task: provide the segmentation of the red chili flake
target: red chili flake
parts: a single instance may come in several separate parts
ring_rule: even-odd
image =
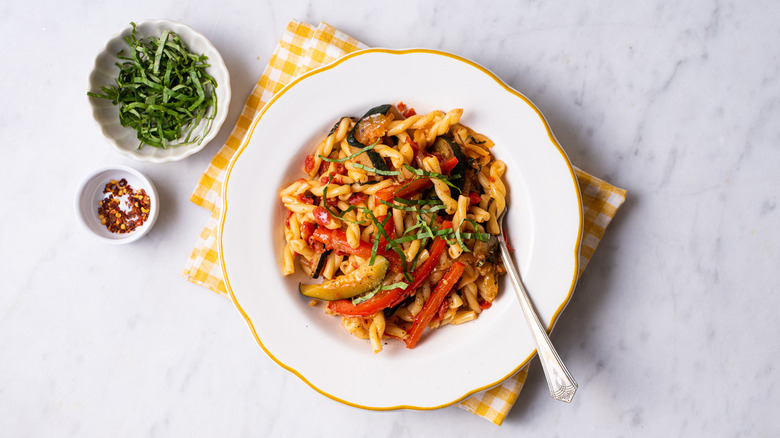
[[[136,193],[124,178],[120,180],[110,180],[104,188],[103,193],[108,195],[99,202],[98,214],[101,224],[105,225],[110,232],[114,233],[123,234],[131,232],[142,225],[148,219],[151,208],[151,200],[143,188]],[[121,205],[124,199],[124,206]]]
[[[481,197],[475,192],[471,192],[470,194],[469,192],[470,203],[474,205],[479,204],[481,201]]]
[[[347,202],[352,205],[357,205],[364,202],[368,199],[368,195],[367,194],[358,192],[360,193],[354,193],[349,197]]]
[[[305,157],[304,166],[304,170],[306,173],[310,173],[314,167],[315,163],[314,156],[310,154]]]
[[[399,102],[396,106],[399,112],[403,113],[406,109],[407,108],[404,102]]]
[[[484,310],[487,309],[488,309],[492,306],[492,302],[482,301],[484,302],[479,303],[480,308]]]
[[[402,113],[404,117],[408,118],[413,116],[416,115],[416,111],[412,108],[410,108]]]
[[[318,206],[313,211],[314,218],[317,223],[322,226],[326,226],[330,224],[331,218],[329,213],[324,207]]]

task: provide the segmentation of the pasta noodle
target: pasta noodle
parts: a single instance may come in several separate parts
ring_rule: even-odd
[[[303,163],[304,176],[279,190],[279,199],[287,211],[281,272],[290,276],[298,269],[311,278],[324,278],[322,285],[306,285],[306,296],[329,301],[325,312],[341,317],[341,324],[352,335],[367,340],[376,354],[388,338],[399,339],[413,348],[424,329],[465,323],[476,319],[497,297],[499,276],[505,272],[498,256],[495,236],[500,232],[497,219],[506,208],[505,164],[492,156],[494,142],[460,123],[464,110],[434,111],[419,115],[399,104],[374,107],[361,118],[342,117]],[[331,296],[322,291],[338,290],[338,295]]]

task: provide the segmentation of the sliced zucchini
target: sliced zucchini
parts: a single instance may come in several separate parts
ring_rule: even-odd
[[[383,157],[377,152],[373,150],[368,150],[366,153],[370,160],[374,168],[384,171],[390,171],[390,169],[387,165]]]
[[[337,121],[334,125],[330,131],[327,136],[329,136],[336,132],[338,129],[341,123],[346,119],[350,120],[354,120],[354,118],[350,117],[343,117]]]
[[[381,284],[385,277],[390,263],[385,257],[377,256],[373,265],[366,263],[362,266],[348,274],[337,276],[329,280],[325,280],[322,284],[312,285],[299,284],[299,291],[302,295],[313,298],[330,301],[351,298],[375,289]]]
[[[318,255],[315,262],[314,260],[312,264],[314,267],[312,274],[312,278],[318,278],[326,262],[328,257],[332,250],[329,249]]]

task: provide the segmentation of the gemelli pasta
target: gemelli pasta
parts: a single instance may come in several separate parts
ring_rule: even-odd
[[[386,338],[402,340],[409,349],[415,346],[426,329],[472,321],[491,305],[497,294],[498,278],[505,272],[499,256],[496,235],[500,232],[497,220],[506,207],[506,188],[502,180],[507,166],[491,155],[492,140],[459,123],[463,110],[435,111],[420,116],[400,102],[373,107],[360,118],[342,117],[302,164],[305,176],[280,189],[279,196],[286,210],[282,272],[287,276],[299,270],[312,279],[323,279],[298,286],[302,295],[327,302],[326,313],[341,317],[341,325],[355,336],[368,340],[375,353],[380,351]]]

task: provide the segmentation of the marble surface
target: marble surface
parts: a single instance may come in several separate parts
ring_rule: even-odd
[[[396,2],[194,1],[178,5],[146,0],[125,3],[31,1],[5,4],[1,9],[0,186],[4,202],[0,238],[0,436],[390,436],[475,435],[540,436],[769,436],[777,434],[778,326],[780,243],[778,193],[780,186],[780,26],[780,2],[688,1],[658,0],[633,4],[608,0],[563,4],[530,1],[462,2]],[[629,198],[606,234],[552,338],[581,387],[570,406],[550,399],[539,364],[534,361],[527,386],[501,428],[453,406],[435,411],[371,412],[345,406],[320,395],[270,360],[257,346],[240,316],[226,299],[181,279],[181,271],[208,213],[187,200],[199,175],[224,139],[289,20],[330,23],[370,45],[400,48],[418,46],[454,52],[486,66],[539,105],[575,165],[629,190]],[[131,161],[110,149],[91,119],[85,92],[92,61],[104,42],[133,19],[166,18],[189,24],[212,40],[228,63],[234,97],[226,124],[214,143],[182,162],[159,165]],[[76,186],[90,170],[108,164],[128,164],[147,174],[157,185],[163,206],[153,232],[134,244],[114,248],[95,242],[76,224],[72,204]]]

